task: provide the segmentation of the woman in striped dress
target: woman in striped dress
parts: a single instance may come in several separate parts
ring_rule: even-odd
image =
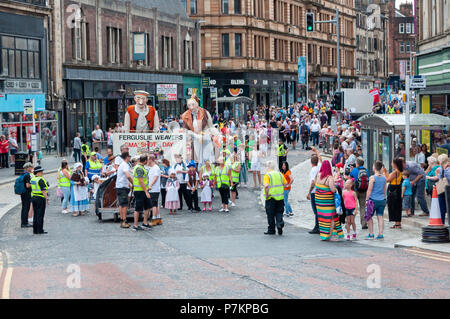
[[[334,241],[337,239],[332,239],[332,235],[337,235],[339,239],[344,237],[342,227],[339,221],[339,217],[336,212],[334,198],[334,194],[337,190],[335,186],[335,182],[332,173],[331,163],[326,159],[322,164],[319,172],[317,175],[315,182],[315,200],[317,211],[321,241],[327,241],[331,239]]]

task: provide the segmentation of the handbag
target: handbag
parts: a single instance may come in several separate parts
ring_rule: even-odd
[[[374,205],[373,201],[369,199],[366,203],[364,218],[367,223],[372,217],[374,213]]]
[[[57,187],[56,192],[56,196],[59,198],[63,198],[64,196],[64,195],[60,187]]]
[[[446,186],[448,186],[448,182],[447,178],[444,177],[444,171],[441,167],[441,171],[440,178],[435,184],[437,192],[438,196],[439,195],[445,192]]]
[[[334,193],[334,199],[336,210],[336,212],[339,216],[343,214],[343,210],[341,204],[341,200],[340,196],[338,192]]]

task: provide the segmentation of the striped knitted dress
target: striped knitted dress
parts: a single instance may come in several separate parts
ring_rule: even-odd
[[[315,184],[315,200],[317,211],[319,225],[320,235],[321,240],[330,240],[330,233],[331,221],[334,220],[335,225],[335,229],[333,229],[333,235],[337,234],[338,238],[343,238],[344,234],[341,225],[339,221],[339,217],[336,212],[334,200],[334,195],[328,186],[320,184]]]

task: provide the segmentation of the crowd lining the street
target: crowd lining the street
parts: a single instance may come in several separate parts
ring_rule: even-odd
[[[121,222],[120,227],[140,230],[162,224],[160,208],[169,209],[169,216],[183,209],[183,200],[190,212],[212,211],[212,200],[216,189],[221,197],[220,212],[230,213],[229,207],[236,207],[240,187],[249,187],[253,175],[253,187],[258,188],[262,186],[266,197],[266,210],[269,226],[266,234],[275,234],[275,227],[281,236],[284,224],[283,217],[292,217],[294,213],[289,202],[289,195],[293,182],[288,160],[289,147],[296,150],[299,140],[303,150],[312,150],[309,198],[316,219],[315,226],[311,233],[319,233],[322,240],[338,240],[344,237],[343,224],[346,225],[347,240],[356,240],[356,221],[358,213],[362,229],[369,229],[368,239],[374,239],[374,215],[378,223],[378,239],[384,239],[384,209],[388,207],[389,221],[394,222],[393,229],[401,229],[402,209],[406,210],[405,218],[414,215],[416,196],[423,212],[421,216],[428,216],[429,212],[425,198],[425,190],[431,196],[433,185],[450,177],[450,167],[447,156],[427,153],[426,145],[419,146],[414,139],[411,150],[415,160],[406,162],[402,158],[405,151],[402,133],[396,135],[397,157],[392,161],[393,172],[388,172],[381,162],[375,161],[371,174],[364,164],[361,143],[361,128],[346,109],[340,115],[329,107],[329,103],[318,100],[314,103],[304,104],[296,103],[285,108],[266,106],[259,106],[254,112],[248,111],[244,121],[236,121],[227,108],[220,114],[212,114],[213,122],[225,138],[220,156],[212,163],[208,161],[202,163],[186,162],[179,153],[172,164],[159,151],[131,158],[126,145],[121,146],[120,154],[113,154],[113,132],[124,132],[123,125],[119,123],[105,133],[97,126],[92,135],[92,153],[86,139],[81,139],[78,132],[74,140],[73,156],[76,162],[71,169],[66,160],[62,161],[58,174],[57,194],[62,200],[62,214],[71,213],[74,217],[85,215],[94,201],[100,184],[110,177],[116,174],[116,189]],[[32,215],[33,206],[30,195],[22,195],[22,227],[30,227],[28,216]],[[131,189],[135,199],[135,213],[133,226],[127,223],[126,215],[129,208]],[[26,181],[27,194],[31,195],[32,164],[27,163],[26,171],[31,175]],[[161,131],[167,131],[170,121],[176,121],[181,125],[181,119],[171,116],[161,123]],[[445,220],[445,193],[439,195],[443,223]],[[264,157],[268,159],[266,165],[267,171],[261,182],[261,161]],[[320,148],[332,155],[332,161],[323,160],[319,152]],[[107,153],[104,158],[99,151],[104,140],[107,144]],[[269,158],[274,154],[278,159],[278,166]],[[141,213],[144,219],[141,227],[137,224]],[[275,152],[271,152],[271,144],[277,142]],[[36,233],[44,231],[39,223]],[[0,137],[0,147],[4,138]],[[366,206],[370,208],[367,215]]]

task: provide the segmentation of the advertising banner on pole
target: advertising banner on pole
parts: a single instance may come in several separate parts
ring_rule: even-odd
[[[120,154],[120,146],[125,145],[129,148],[129,152],[131,156],[146,154],[153,152],[162,152],[163,158],[167,159],[171,162],[175,161],[174,155],[179,154],[183,155],[183,158],[186,158],[186,139],[185,134],[179,133],[113,133],[113,148],[114,154]]]
[[[306,85],[306,58],[304,57],[298,57],[298,84],[301,84]]]

